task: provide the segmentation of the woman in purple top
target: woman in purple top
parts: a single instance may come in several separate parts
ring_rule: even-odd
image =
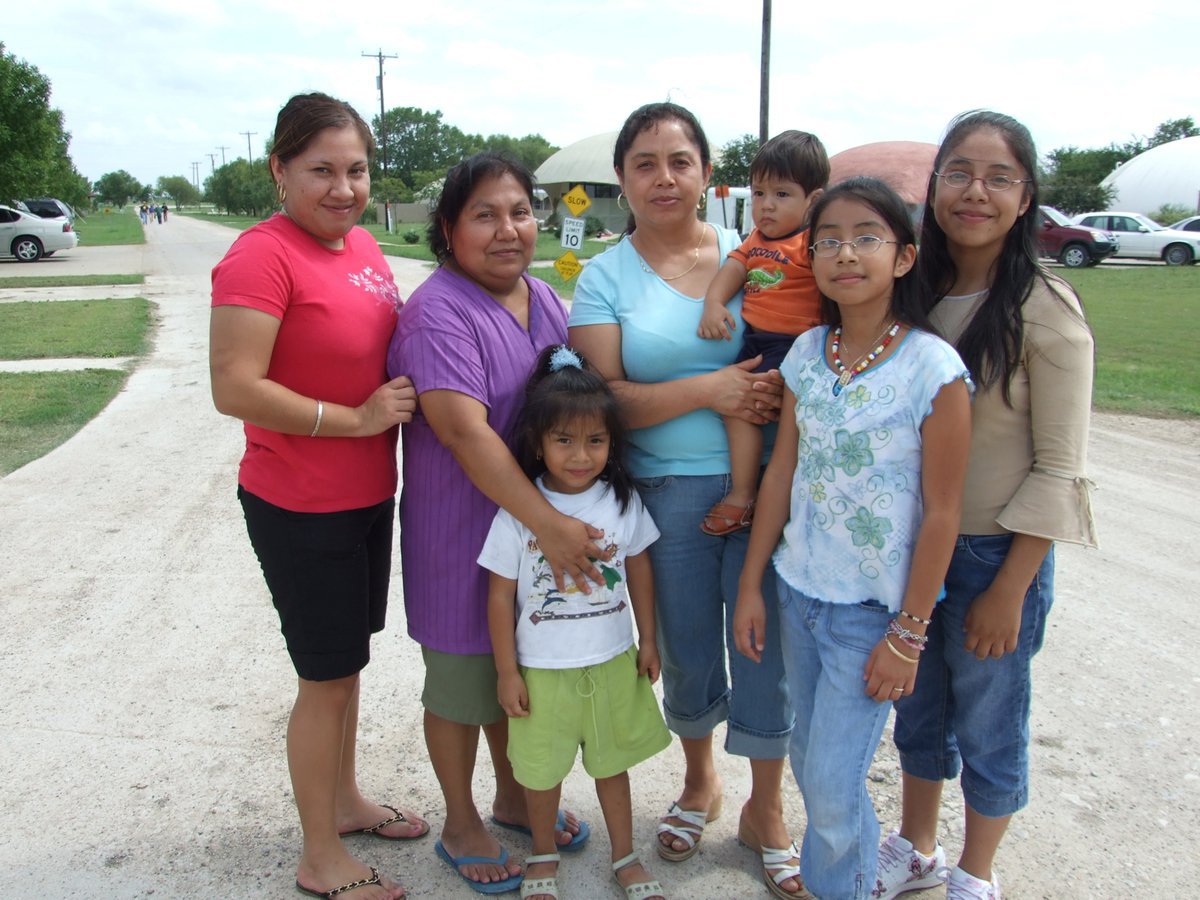
[[[516,161],[484,152],[451,168],[429,228],[428,240],[441,265],[402,308],[389,352],[389,368],[409,374],[419,395],[419,410],[403,431],[403,486],[400,509],[403,580],[409,634],[421,644],[426,673],[422,697],[427,748],[446,803],[446,818],[436,852],[476,890],[489,894],[518,887],[521,870],[486,829],[474,803],[471,786],[480,728],[488,741],[496,777],[493,821],[525,832],[528,822],[523,791],[514,778],[507,757],[507,719],[497,700],[495,670],[487,623],[487,573],[475,563],[498,505],[506,509],[534,532],[558,579],[603,583],[592,561],[602,555],[596,542],[602,533],[553,509],[521,471],[512,453],[513,432],[527,377],[541,349],[566,340],[566,310],[549,285],[526,275],[538,234],[532,210],[532,175]],[[588,837],[588,826],[564,812],[557,837],[561,849],[578,849]]]

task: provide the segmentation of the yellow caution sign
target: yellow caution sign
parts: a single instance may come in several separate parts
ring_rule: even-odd
[[[554,266],[558,273],[564,281],[568,281],[577,276],[582,269],[582,265],[573,251],[568,251],[554,262]]]
[[[577,185],[561,198],[563,203],[567,205],[574,217],[579,217],[591,205],[591,201],[584,190],[582,185]]]

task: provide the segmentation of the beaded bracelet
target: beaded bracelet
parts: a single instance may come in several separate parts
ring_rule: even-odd
[[[897,649],[891,642],[888,636],[886,633],[883,639],[889,650],[895,655],[906,662],[915,665],[919,662],[919,658],[913,658],[908,656]]]
[[[907,646],[919,652],[924,650],[928,640],[927,636],[912,631],[899,624],[899,619],[893,619],[889,623],[886,633],[891,635],[895,635],[899,640]]]
[[[310,438],[315,438],[317,435],[321,425],[323,416],[323,401],[318,399],[317,404],[316,419],[312,430],[310,434]]]
[[[922,618],[903,609],[899,611],[901,615],[919,624],[927,626],[930,625],[932,620],[929,618]]]

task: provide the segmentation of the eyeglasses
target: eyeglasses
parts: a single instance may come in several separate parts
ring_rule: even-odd
[[[956,189],[965,189],[975,181],[980,181],[989,192],[1003,192],[1018,184],[1031,183],[1033,179],[1015,179],[1003,174],[996,174],[985,176],[973,176],[961,170],[948,172],[934,172],[947,186]]]
[[[895,241],[884,240],[874,235],[865,234],[848,241],[841,241],[831,238],[822,239],[815,242],[809,248],[815,257],[831,258],[839,256],[842,246],[849,246],[855,252],[861,255],[869,255],[878,251],[882,245],[899,243]]]

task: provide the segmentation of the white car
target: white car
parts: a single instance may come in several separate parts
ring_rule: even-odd
[[[22,262],[34,262],[44,257],[48,257],[61,250],[74,249],[78,244],[78,235],[65,217],[43,218],[0,204],[0,256],[11,256]]]
[[[1113,257],[1160,259],[1173,266],[1193,264],[1200,258],[1200,233],[1165,228],[1147,217],[1137,213],[1112,211],[1086,213],[1076,216],[1073,220],[1075,224],[1096,228],[1116,234],[1121,245]]]
[[[1173,230],[1177,230],[1193,232],[1200,232],[1200,215],[1185,218],[1166,227]]]

